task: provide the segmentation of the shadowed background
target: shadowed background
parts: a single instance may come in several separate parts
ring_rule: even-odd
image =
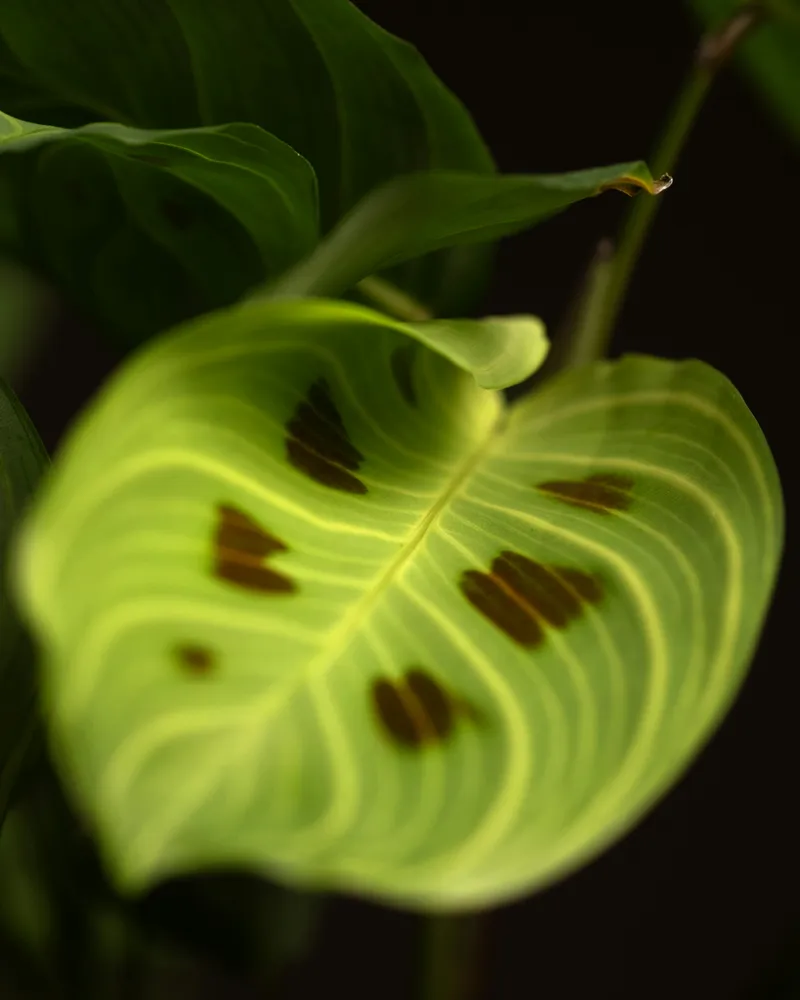
[[[800,149],[793,148],[737,74],[728,69],[716,83],[665,199],[617,329],[613,352],[637,351],[673,358],[696,356],[722,370],[736,384],[765,431],[783,477],[791,531],[778,593],[750,678],[723,727],[682,782],[630,836],[577,875],[530,899],[494,911],[483,932],[481,997],[616,1000],[767,1000],[767,981],[800,915],[793,792],[796,771],[794,605],[800,575],[791,535],[797,441],[794,371],[787,349],[796,329]],[[503,172],[555,172],[647,157],[691,59],[698,31],[680,3],[647,7],[631,1],[589,6],[564,1],[553,15],[542,2],[522,10],[510,0],[361,0],[359,6],[386,28],[413,42],[471,111]],[[327,908],[311,962],[285,979],[285,996],[323,996],[334,989],[352,1000],[414,997],[420,931],[415,917],[339,898]],[[580,205],[538,229],[504,242],[483,313],[536,312],[555,330],[600,237],[613,236],[628,201],[614,192]],[[58,313],[43,354],[29,370],[21,394],[48,447],[53,449],[72,414],[115,362],[114,354],[77,316]],[[208,996],[236,997],[233,984],[208,979]]]

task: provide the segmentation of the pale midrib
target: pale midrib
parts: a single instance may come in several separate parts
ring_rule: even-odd
[[[299,677],[293,678],[279,693],[274,690],[253,710],[258,714],[277,700],[281,703],[297,689],[324,674],[336,663],[372,610],[414,556],[435,520],[457,494],[496,440],[498,429],[506,419],[506,410],[502,409],[489,428],[484,439],[462,462],[436,502],[431,506],[386,568],[345,616],[339,626],[327,635],[321,652],[310,661]]]
[[[265,719],[279,711],[299,691],[321,677],[339,662],[340,657],[374,607],[414,555],[441,511],[451,502],[496,440],[508,412],[503,407],[487,430],[485,438],[460,464],[435,503],[431,506],[386,568],[344,618],[339,626],[324,637],[322,649],[306,666],[282,684],[272,685],[261,699],[255,699],[245,711],[238,708],[231,712],[220,712],[218,707],[185,713],[169,713],[156,719],[153,724],[135,732],[117,748],[106,765],[100,784],[109,800],[123,801],[125,792],[143,758],[155,753],[158,746],[175,738],[184,726],[183,735],[204,730],[232,728],[238,730],[237,757],[257,759],[253,745],[263,736]],[[172,818],[168,815],[154,830],[152,824],[145,828],[146,841],[159,845],[167,837]],[[231,765],[229,756],[224,766]]]

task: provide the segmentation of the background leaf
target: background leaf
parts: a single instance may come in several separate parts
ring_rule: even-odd
[[[285,144],[254,125],[235,125],[177,131],[146,131],[113,124],[89,125],[73,130],[50,128],[0,116],[0,190],[6,202],[0,239],[3,248],[44,271],[76,301],[134,342],[182,319],[233,302],[259,281],[276,277],[314,248],[318,234],[316,184],[310,165]]]
[[[768,107],[795,141],[800,141],[800,0],[766,0],[762,5],[764,9],[764,23],[751,33],[737,48],[737,58]],[[705,25],[710,28],[716,27],[741,6],[740,0],[691,0],[691,6]]]
[[[126,891],[138,891],[164,876],[205,867],[244,865],[299,885],[345,887],[405,905],[448,909],[490,904],[542,885],[587,859],[620,834],[672,783],[716,725],[738,688],[772,591],[782,536],[782,508],[777,476],[764,436],[726,378],[701,363],[635,358],[593,365],[560,377],[512,408],[435,352],[419,344],[398,374],[397,355],[415,343],[385,318],[337,302],[256,302],[195,322],[142,353],[107,388],[76,431],[22,538],[17,564],[20,593],[43,647],[49,708],[66,778],[96,830],[112,874]]]
[[[72,126],[103,118],[146,129],[174,129],[252,121],[285,142],[311,162],[319,179],[323,230],[328,228],[375,186],[399,174],[430,168],[491,172],[492,161],[466,110],[435,76],[414,48],[383,31],[346,0],[238,0],[234,4],[187,0],[77,0],[67,7],[59,0],[1,0],[0,17],[0,107],[16,116]],[[394,277],[441,312],[462,311],[464,297],[474,295],[488,259],[485,251],[472,248],[413,265]]]
[[[12,532],[47,462],[47,456],[32,424],[9,388],[0,382],[0,821],[1,825],[15,788],[15,783],[31,749],[35,725],[35,688],[29,644],[11,604],[7,591],[7,553]]]
[[[574,203],[613,188],[630,195],[643,190],[654,196],[671,185],[670,177],[654,181],[645,163],[639,161],[555,175],[513,175],[485,177],[463,173],[430,172],[396,179],[365,198],[319,246],[313,255],[279,281],[272,293],[280,295],[337,295],[353,286],[360,278],[439,248],[498,239],[545,220]]]

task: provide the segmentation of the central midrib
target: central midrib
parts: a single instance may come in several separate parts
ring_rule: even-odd
[[[321,650],[299,674],[286,682],[279,692],[272,690],[266,700],[272,708],[277,701],[281,703],[301,687],[324,674],[334,666],[374,607],[414,555],[439,514],[454,498],[496,439],[498,429],[505,420],[507,412],[504,406],[488,429],[485,438],[459,465],[439,497],[423,516],[386,568],[344,617],[338,626],[329,633]]]

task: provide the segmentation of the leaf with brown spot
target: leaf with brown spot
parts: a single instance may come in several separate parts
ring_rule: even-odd
[[[537,484],[537,489],[542,493],[571,506],[601,514],[608,514],[614,511],[626,511],[631,507],[634,482],[631,477],[602,473],[589,476],[582,480],[569,480],[547,481]]]
[[[214,575],[219,579],[236,585],[243,589],[264,593],[293,593],[297,588],[293,580],[265,565],[264,560],[273,553],[289,551],[286,544],[265,531],[256,520],[233,506],[221,503],[217,509],[217,522],[213,541]]]
[[[366,485],[351,472],[358,470],[364,460],[363,454],[352,444],[339,412],[332,399],[330,388],[326,380],[318,379],[310,387],[305,400],[298,405],[286,426],[287,436],[286,440],[287,454],[294,467],[316,481],[330,488],[363,495],[368,492]]]
[[[181,643],[175,649],[175,656],[181,668],[188,673],[197,676],[207,676],[216,665],[216,659],[212,651],[206,647],[192,643]]]
[[[439,681],[424,668],[411,667],[398,682],[380,677],[371,686],[371,698],[377,716],[385,732],[399,745],[415,749],[447,742],[453,733],[458,718],[476,722],[483,720],[481,713],[468,702],[455,696],[441,685]]]
[[[54,745],[65,748],[76,805],[90,818],[115,883],[127,894],[199,868],[230,865],[317,889],[364,893],[396,906],[443,911],[485,908],[527,893],[583,863],[621,835],[674,783],[717,724],[740,684],[774,584],[783,527],[776,471],[758,426],[729,382],[705,365],[640,358],[584,366],[543,383],[512,406],[479,384],[509,342],[475,336],[456,360],[409,325],[341,300],[253,300],[182,326],[124,365],[81,420],[18,536],[17,603],[45,650],[41,659]],[[191,683],[165,667],[164,650],[177,642],[214,651],[221,668]],[[391,355],[410,342],[416,345],[417,406],[410,407],[397,389]],[[579,483],[579,498],[627,505],[599,516],[535,485]]]
[[[490,574],[468,569],[462,575],[460,588],[471,604],[519,645],[532,649],[543,642],[548,628],[563,630],[581,615],[584,603],[598,603],[603,591],[596,576],[577,569],[545,565],[513,551],[505,551],[493,560]]]

